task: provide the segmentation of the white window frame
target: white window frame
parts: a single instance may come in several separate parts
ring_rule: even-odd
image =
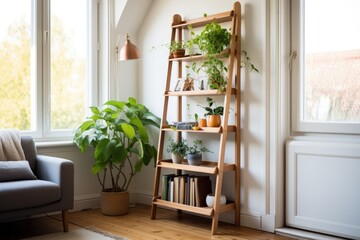
[[[304,59],[304,26],[302,17],[304,9],[304,0],[291,0],[291,49],[290,53],[289,66],[291,73],[291,129],[293,132],[308,133],[327,133],[350,134],[360,134],[360,123],[330,122],[316,122],[304,121],[303,110],[304,109],[303,102],[304,94],[302,90],[304,87],[303,77]]]
[[[51,131],[51,120],[50,103],[49,99],[51,94],[50,89],[50,46],[48,42],[50,35],[49,31],[50,27],[50,0],[32,0],[32,11],[34,15],[32,15],[32,45],[35,45],[31,51],[35,51],[32,55],[33,59],[31,68],[33,69],[32,80],[32,104],[32,112],[31,119],[32,125],[37,130],[22,131],[22,135],[30,135],[37,141],[71,140],[73,136],[73,129],[67,130]],[[88,78],[87,99],[87,106],[84,106],[88,112],[89,106],[98,104],[98,44],[99,0],[89,0],[88,18],[89,22],[88,36],[89,40],[88,49],[88,70],[87,74]]]

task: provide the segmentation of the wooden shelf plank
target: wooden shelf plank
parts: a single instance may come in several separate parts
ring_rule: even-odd
[[[167,201],[160,199],[155,199],[153,202],[153,204],[157,204],[156,205],[170,208],[174,208],[180,210],[186,211],[203,215],[208,216],[212,216],[213,214],[213,208],[205,207],[196,207],[188,205],[172,202]]]
[[[215,89],[213,90],[202,90],[184,91],[165,91],[164,96],[208,96],[213,95],[211,96],[220,95],[224,95],[227,93],[225,92],[219,92],[219,91]],[[236,90],[237,89],[233,88],[231,90],[231,95],[236,95]]]
[[[182,21],[181,23],[172,25],[172,28],[188,28],[189,25],[191,25],[193,29],[194,28],[205,26],[207,24],[212,22],[221,23],[231,21],[233,14],[234,16],[234,11],[229,11],[220,13],[217,14],[209,15],[205,17],[197,18],[189,20]]]
[[[201,61],[205,58],[204,57],[203,55],[194,55],[188,56],[190,55],[186,55],[183,57],[175,58],[171,58],[170,56],[169,61],[179,61],[188,62]]]
[[[174,131],[185,132],[203,133],[221,133],[223,132],[223,128],[221,127],[203,127],[199,130],[176,130],[170,127],[170,125],[166,125],[161,128],[162,131],[171,131],[176,132]],[[228,126],[228,132],[236,132],[236,126],[232,125]]]
[[[207,58],[207,57],[200,54],[195,54],[197,55],[186,55],[182,57],[175,58],[170,56],[168,60],[171,62],[172,61],[193,62],[197,61],[201,61]],[[228,58],[230,54],[230,49],[227,49],[222,52],[222,53],[214,55],[215,56],[219,58]]]
[[[155,204],[161,206],[170,208],[174,208],[180,210],[186,211],[203,215],[208,216],[212,216],[214,211],[213,208],[207,207],[197,207],[178,203],[166,201],[159,198],[157,198],[152,202]],[[221,213],[230,211],[235,210],[235,203],[232,203],[234,202],[223,205],[221,205],[219,210]]]
[[[217,162],[203,161],[202,160],[202,165],[198,166],[190,165],[188,164],[187,160],[183,160],[181,164],[176,164],[172,162],[173,161],[168,159],[166,160],[162,160],[157,163],[157,166],[160,167],[170,169],[180,170],[187,171],[198,172],[210,174],[216,174],[218,173],[218,169]],[[235,170],[235,164],[230,164],[224,163],[224,171],[226,172]]]
[[[235,203],[233,202],[231,203],[229,203],[225,205],[221,205],[220,208],[219,212],[220,211],[221,212],[225,212],[233,210],[235,210]]]

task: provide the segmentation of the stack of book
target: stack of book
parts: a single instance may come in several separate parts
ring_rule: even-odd
[[[212,188],[211,181],[209,176],[202,176],[182,175],[168,174],[162,176],[161,194],[161,198],[168,201],[192,206],[201,207],[206,206],[206,195],[212,193]]]

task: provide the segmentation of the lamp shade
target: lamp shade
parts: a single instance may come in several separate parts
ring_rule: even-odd
[[[138,48],[133,44],[131,42],[129,39],[129,35],[127,33],[125,45],[121,48],[118,57],[118,61],[129,60],[135,59],[139,59],[140,57],[140,52]]]

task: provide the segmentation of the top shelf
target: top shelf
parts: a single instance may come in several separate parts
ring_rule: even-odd
[[[186,29],[190,24],[192,27],[193,28],[202,27],[209,23],[213,22],[220,23],[227,22],[232,20],[232,16],[234,15],[234,11],[228,11],[226,12],[225,12],[217,14],[209,15],[205,17],[188,20],[182,21],[178,24],[176,24],[172,25],[172,28],[179,28]]]

